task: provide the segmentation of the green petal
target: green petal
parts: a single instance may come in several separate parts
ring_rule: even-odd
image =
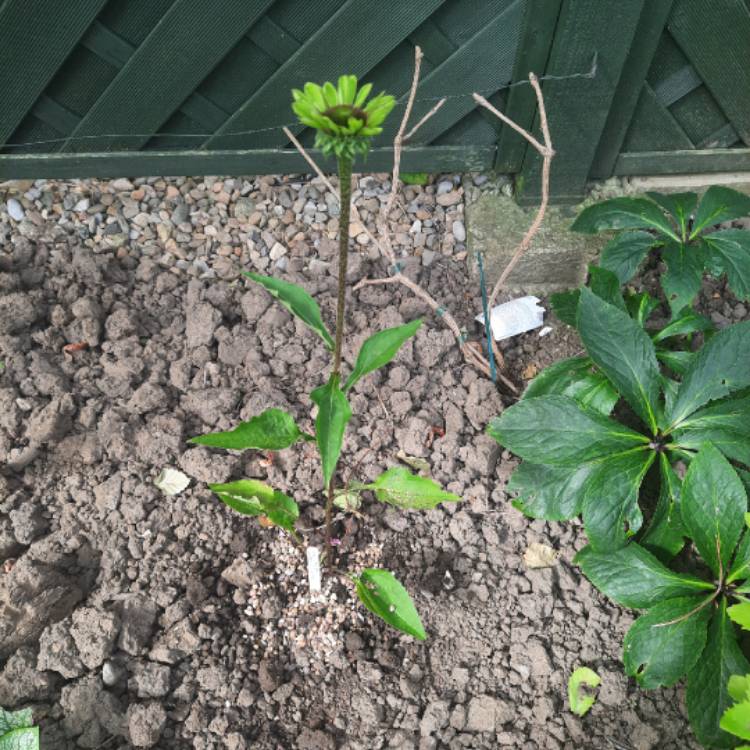
[[[358,118],[354,117],[350,117],[347,122],[348,128],[351,133],[354,134],[358,133],[362,128],[364,124],[362,120]]]
[[[367,98],[367,97],[372,89],[372,83],[368,83],[362,86],[357,94],[354,104],[355,107],[361,108]]]
[[[320,86],[310,82],[307,82],[304,87],[305,96],[309,99],[313,106],[321,110],[325,109],[326,107],[325,99]]]
[[[323,86],[322,93],[327,107],[333,107],[339,104],[338,97],[338,93],[336,89],[331,82],[326,82]]]
[[[357,80],[356,76],[352,75],[341,75],[338,80],[338,88],[341,102],[345,104],[352,105],[356,94]]]

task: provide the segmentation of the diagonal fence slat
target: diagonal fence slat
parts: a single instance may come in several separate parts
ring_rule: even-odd
[[[484,90],[486,94],[506,86],[511,79],[518,41],[523,3],[517,0],[469,40],[444,62],[423,79],[420,85],[413,115],[413,122],[417,122],[441,97],[446,96],[447,100],[437,113],[417,132],[411,142],[422,144],[431,142],[475,109],[477,105],[471,95],[471,91]],[[399,102],[398,111],[402,112],[405,105],[405,95]],[[400,117],[392,117],[392,123],[398,122]],[[385,139],[393,133],[384,133]]]
[[[62,151],[83,149],[90,150],[91,144],[85,141],[76,143],[76,138],[105,134],[94,142],[98,150],[138,149],[149,140],[148,133],[154,133],[193,91],[223,57],[271,5],[272,0],[218,0],[208,3],[203,0],[177,0],[131,57],[72,134]],[[123,138],[105,136],[112,133],[137,134]]]
[[[215,135],[205,142],[207,148],[240,148],[247,145],[247,136],[232,134],[244,131],[283,125],[293,119],[290,108],[290,89],[302,86],[307,80],[320,81],[334,79],[343,72],[363,76],[442,4],[443,0],[411,0],[407,3],[396,0],[381,0],[377,6],[377,28],[373,29],[373,6],[371,0],[348,0],[342,8],[317,32],[244,103]],[[252,142],[260,148],[284,145],[286,138],[280,130],[271,129],[253,134]]]
[[[746,98],[750,90],[750,12],[742,0],[677,0],[668,24],[668,28],[703,80],[746,145],[750,145],[750,107]]]
[[[105,0],[6,0],[0,11],[0,94],[2,101],[0,108],[0,145],[5,144],[42,93],[61,65],[105,4]]]

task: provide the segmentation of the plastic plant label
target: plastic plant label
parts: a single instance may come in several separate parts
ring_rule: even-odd
[[[541,327],[543,324],[545,309],[539,305],[540,299],[534,296],[525,296],[494,307],[490,313],[490,322],[494,338],[498,341]],[[477,315],[475,320],[484,325],[484,314]]]
[[[310,594],[320,593],[322,589],[321,582],[321,571],[319,549],[313,546],[309,546],[306,550],[307,560],[307,567],[309,587]]]

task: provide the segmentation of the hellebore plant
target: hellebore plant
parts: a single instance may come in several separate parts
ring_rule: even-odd
[[[729,287],[739,299],[750,300],[750,232],[739,229],[710,230],[717,224],[750,215],[750,196],[722,186],[714,186],[708,189],[700,201],[695,193],[662,194],[650,191],[645,197],[622,197],[604,201],[588,207],[581,212],[571,227],[575,231],[592,234],[599,231],[614,230],[617,234],[603,249],[600,261],[602,267],[615,273],[621,283],[629,282],[650,251],[658,249],[667,269],[662,279],[662,286],[673,315],[679,314],[686,306],[691,305],[700,288],[704,270],[716,277],[726,274]]]
[[[17,711],[6,711],[0,707],[0,750],[39,750],[39,727],[33,726],[31,709],[25,709]]]
[[[337,159],[340,183],[339,256],[338,293],[335,334],[331,336],[323,321],[319,306],[306,290],[289,282],[253,273],[244,274],[267,291],[322,339],[332,355],[332,370],[326,382],[313,390],[309,396],[317,408],[314,436],[301,431],[290,414],[271,408],[230,430],[192,438],[191,443],[236,450],[252,449],[274,451],[286,448],[300,440],[316,443],[320,454],[326,502],[325,507],[326,562],[331,569],[334,565],[332,535],[334,505],[346,511],[358,508],[360,494],[369,490],[377,500],[404,509],[430,509],[442,502],[456,502],[460,498],[441,489],[432,479],[412,473],[404,467],[392,467],[370,483],[350,483],[344,488],[337,488],[336,473],[346,427],[352,413],[346,394],[365,376],[388,363],[421,325],[420,320],[378,332],[364,341],[351,372],[344,378],[342,371],[342,348],[345,318],[345,288],[348,251],[352,168],[355,157],[366,155],[372,137],[380,132],[383,121],[396,103],[392,96],[381,94],[367,102],[370,83],[358,90],[355,76],[340,76],[337,88],[331,82],[320,86],[307,82],[303,91],[295,90],[293,108],[302,123],[316,129],[316,146]],[[258,516],[263,526],[276,526],[289,534],[298,546],[305,546],[296,525],[300,510],[294,499],[258,480],[244,479],[224,484],[208,485],[227,506],[243,514]],[[420,618],[406,590],[389,570],[366,568],[359,576],[349,576],[363,605],[396,629],[421,639],[426,637]]]

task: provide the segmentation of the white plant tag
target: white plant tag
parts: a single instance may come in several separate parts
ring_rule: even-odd
[[[307,565],[309,588],[311,594],[321,593],[321,573],[319,549],[313,546],[309,546],[306,551],[307,557]]]
[[[490,320],[493,336],[498,341],[538,328],[543,324],[545,309],[537,303],[541,302],[536,296],[527,296],[512,300],[508,302],[494,307],[490,313]],[[484,315],[480,314],[475,319],[484,325]]]
[[[168,468],[164,468],[157,478],[153,481],[156,487],[169,496],[174,496],[186,489],[190,482],[190,478],[179,470]]]

